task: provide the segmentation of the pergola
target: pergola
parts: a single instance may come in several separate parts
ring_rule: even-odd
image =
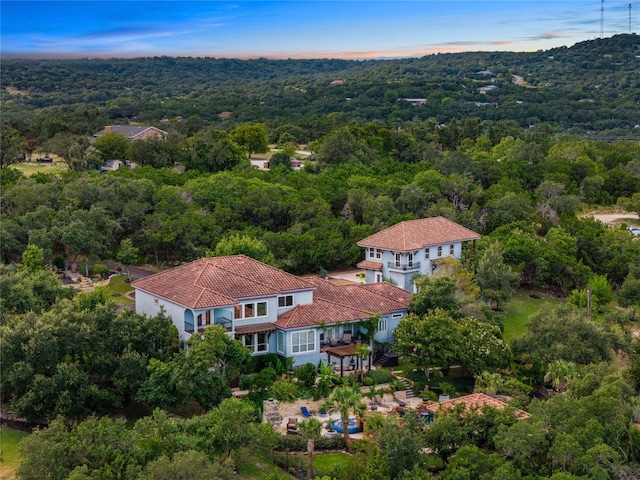
[[[334,347],[330,347],[326,349],[324,353],[328,354],[328,364],[331,365],[332,363],[331,358],[332,356],[340,359],[340,376],[343,377],[344,373],[344,358],[349,357],[355,356],[356,360],[356,369],[360,368],[359,361],[360,363],[360,357],[356,353],[356,346],[348,345],[350,346]],[[369,370],[371,367],[371,350],[368,353],[368,360]]]

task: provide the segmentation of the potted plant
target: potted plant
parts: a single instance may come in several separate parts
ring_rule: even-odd
[[[440,382],[439,387],[443,392],[439,397],[439,401],[442,402],[450,400],[451,398],[455,393],[455,387],[451,384],[447,382]]]

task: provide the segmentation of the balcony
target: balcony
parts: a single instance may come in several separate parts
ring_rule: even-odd
[[[397,262],[388,262],[387,267],[392,270],[409,271],[420,270],[420,262],[403,263]]]

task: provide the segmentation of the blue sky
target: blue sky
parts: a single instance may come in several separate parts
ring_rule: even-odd
[[[63,58],[76,57],[130,57],[166,55],[253,58],[387,58],[417,56],[438,52],[485,51],[532,51],[565,45],[600,37],[601,0],[531,1],[525,0],[369,1],[360,0],[344,1],[150,1],[0,1],[0,52],[2,56]],[[604,36],[629,32],[629,1],[606,0],[604,4]],[[632,30],[637,30],[635,17],[640,18],[640,2],[632,2]]]

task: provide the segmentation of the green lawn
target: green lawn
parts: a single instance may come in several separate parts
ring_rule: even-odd
[[[124,280],[128,279],[127,275],[116,275],[111,278],[108,284],[108,288],[115,294],[119,294],[119,296],[115,296],[113,299],[116,304],[121,305],[125,305],[134,303],[134,300],[126,297],[125,294],[134,290],[132,286]]]
[[[323,453],[321,454],[315,453],[313,459],[314,474],[317,476],[330,476],[336,467],[344,466],[347,465],[350,460],[351,456],[345,453],[339,452],[335,452],[333,453]],[[305,466],[306,464],[306,454],[305,457]]]
[[[20,462],[18,451],[18,444],[27,434],[18,430],[12,429],[2,425],[0,427],[0,471],[2,472],[0,475],[0,479],[6,480],[15,478],[14,473]]]
[[[504,308],[505,312],[503,321],[504,327],[504,339],[508,342],[515,337],[523,334],[526,330],[526,326],[531,315],[536,313],[546,306],[557,305],[560,301],[548,296],[532,292],[523,291],[517,292]]]

